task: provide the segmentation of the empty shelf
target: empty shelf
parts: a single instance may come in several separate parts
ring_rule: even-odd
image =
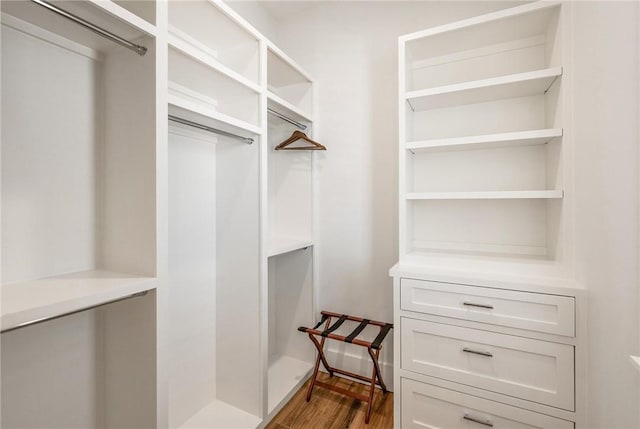
[[[156,288],[156,279],[152,278],[107,271],[94,270],[74,273],[24,282],[2,285],[2,306],[1,327],[2,331],[14,328],[32,321],[51,318],[123,298],[138,293],[151,290]]]
[[[307,379],[309,376],[313,367],[312,363],[306,362],[287,356],[282,356],[269,367],[268,374],[268,412],[270,413],[280,406],[285,404],[290,398]]]
[[[179,426],[179,429],[200,429],[205,428],[218,429],[253,429],[260,425],[261,421],[258,417],[241,410],[221,401],[214,400],[183,424]]]
[[[274,256],[309,247],[314,245],[312,240],[296,237],[280,237],[269,240],[268,257]]]
[[[562,75],[562,67],[556,67],[547,69],[504,76],[420,90],[407,92],[405,97],[414,111],[420,111],[459,105],[480,103],[507,98],[511,98],[544,94],[558,77]]]
[[[545,190],[543,191],[488,191],[466,192],[436,192],[406,193],[406,200],[443,200],[482,199],[556,199],[563,198],[563,190]]]
[[[437,139],[409,142],[406,145],[406,149],[416,152],[431,152],[453,150],[465,150],[491,148],[498,147],[531,145],[544,144],[555,138],[563,136],[563,128],[558,128],[504,133],[443,139]]]
[[[259,93],[260,89],[258,85],[248,79],[240,74],[224,65],[216,59],[217,54],[206,47],[186,34],[175,28],[170,28],[168,41],[170,46],[182,52],[197,61],[210,68],[243,85],[254,92]]]

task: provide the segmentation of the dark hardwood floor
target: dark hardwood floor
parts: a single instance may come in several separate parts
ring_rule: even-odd
[[[393,393],[382,394],[381,389],[376,389],[370,423],[365,425],[366,403],[327,390],[316,386],[310,402],[306,403],[306,394],[309,380],[295,395],[265,429],[393,429]],[[319,380],[366,395],[368,391],[368,386],[335,376],[331,379],[327,374],[321,373]]]

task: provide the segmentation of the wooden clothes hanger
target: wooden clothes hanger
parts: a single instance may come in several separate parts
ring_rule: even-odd
[[[274,150],[327,150],[326,147],[321,144],[310,139],[307,135],[300,131],[295,130],[289,138],[276,146]],[[297,147],[288,147],[299,139],[311,144],[309,146]]]

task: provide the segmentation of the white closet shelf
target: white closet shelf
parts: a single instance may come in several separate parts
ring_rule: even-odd
[[[157,32],[156,26],[148,22],[142,18],[110,0],[89,0],[91,4],[111,15],[147,34],[152,36],[156,36]],[[66,7],[67,3],[66,1],[63,6]]]
[[[415,153],[422,152],[431,152],[461,150],[467,150],[514,146],[537,145],[544,144],[555,138],[563,136],[563,128],[557,128],[504,133],[485,135],[480,135],[442,139],[435,139],[420,141],[407,142],[406,149]]]
[[[421,111],[467,104],[474,104],[508,98],[512,98],[544,94],[562,73],[562,67],[555,67],[546,69],[491,78],[438,87],[406,92],[405,97],[414,111]]]
[[[179,429],[200,429],[204,428],[219,429],[253,429],[260,425],[262,420],[256,416],[218,400],[215,400],[202,409],[179,427]]]
[[[44,278],[31,281],[13,283],[2,285],[2,309],[1,326],[2,330],[10,329],[32,321],[54,317],[112,301],[156,288],[156,279],[129,274],[99,270],[91,270]]]
[[[256,93],[260,93],[260,87],[255,83],[233,70],[223,64],[217,60],[217,53],[178,29],[174,27],[170,27],[168,39],[169,46],[180,51],[185,54],[204,65],[218,72],[251,90]]]
[[[400,40],[406,42],[442,35],[443,33],[455,32],[484,25],[494,25],[497,21],[508,20],[519,17],[527,17],[537,12],[558,7],[562,3],[559,1],[537,1],[518,7],[509,8],[470,18],[447,24],[442,25],[401,36]],[[518,28],[514,28],[517,33]]]
[[[268,255],[270,257],[279,255],[297,250],[303,249],[314,245],[314,241],[305,238],[295,237],[277,237],[269,240],[269,244]]]
[[[171,114],[172,107],[182,111],[187,111],[192,118],[197,122],[199,116],[205,119],[205,125],[209,124],[212,119],[216,124],[218,123],[247,132],[255,134],[261,134],[262,130],[260,127],[230,116],[218,112],[214,109],[206,107],[201,103],[186,99],[175,94],[168,94],[168,101]],[[216,127],[213,123],[211,126]]]
[[[563,198],[563,190],[549,190],[537,191],[484,191],[462,192],[433,192],[411,193],[407,193],[405,197],[408,200],[451,200],[494,199],[559,199]]]
[[[288,356],[282,356],[270,365],[268,372],[268,410],[269,414],[276,411],[289,401],[289,400],[306,381],[310,374],[313,367],[311,363],[302,361]]]
[[[280,113],[284,114],[292,119],[296,120],[300,122],[313,122],[313,118],[312,115],[304,111],[298,107],[287,101],[275,94],[271,91],[268,91],[267,94],[269,107],[274,109]]]

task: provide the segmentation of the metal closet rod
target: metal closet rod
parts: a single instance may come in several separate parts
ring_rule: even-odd
[[[135,52],[141,56],[145,55],[147,51],[147,48],[129,41],[85,20],[50,3],[44,0],[31,0],[32,2],[37,4],[65,18],[74,22],[95,33],[120,45]]]
[[[301,130],[305,130],[307,129],[307,125],[303,124],[288,117],[270,108],[268,108],[268,113],[270,113],[301,129]]]
[[[95,305],[86,307],[80,309],[65,313],[53,316],[44,317],[42,318],[24,322],[14,327],[2,330],[0,333],[1,334],[9,332],[26,327],[54,320],[101,307],[118,302],[126,300],[133,298],[140,297],[147,295],[148,291],[144,291],[127,296],[109,301]]]
[[[240,140],[250,145],[254,142],[254,138],[246,137],[242,136],[211,127],[194,122],[172,115],[168,115],[169,120],[206,131],[213,133]]]

